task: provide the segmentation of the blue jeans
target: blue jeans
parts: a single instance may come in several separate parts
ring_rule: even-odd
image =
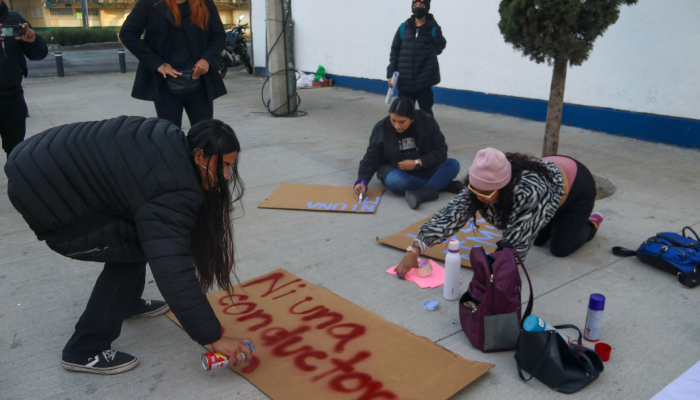
[[[402,196],[407,191],[415,191],[426,185],[432,186],[439,191],[451,183],[456,177],[460,170],[460,165],[458,161],[454,159],[448,158],[439,165],[429,168],[423,168],[411,171],[406,171],[398,169],[392,170],[382,181],[384,186],[396,194]]]

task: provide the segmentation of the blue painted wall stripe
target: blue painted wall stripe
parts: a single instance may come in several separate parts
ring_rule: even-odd
[[[674,145],[683,147],[700,149],[700,120],[665,116],[570,104],[565,104],[561,124],[649,141]],[[546,121],[547,101],[441,88],[434,88],[435,102],[452,106],[485,112],[501,114],[538,121]],[[373,80],[335,75],[328,75],[333,79],[336,86],[382,94],[386,94],[388,87],[386,81]]]

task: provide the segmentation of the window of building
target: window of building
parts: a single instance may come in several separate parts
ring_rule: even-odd
[[[50,15],[53,16],[72,16],[74,15],[73,10],[73,8],[50,8]]]
[[[38,6],[36,7],[31,7],[31,17],[34,18],[44,18],[44,9],[42,6]]]

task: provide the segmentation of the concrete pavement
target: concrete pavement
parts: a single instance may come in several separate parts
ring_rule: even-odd
[[[458,399],[557,399],[562,397],[534,379],[524,384],[518,377],[512,352],[484,354],[473,348],[460,329],[456,304],[443,301],[440,289],[420,290],[383,272],[398,261],[403,253],[374,242],[375,237],[390,235],[442,208],[453,195],[441,194],[440,199],[412,211],[402,198],[386,193],[375,215],[354,215],[261,209],[255,208],[282,182],[352,185],[373,124],[387,114],[382,96],[337,88],[303,90],[301,108],[310,115],[300,118],[273,118],[264,111],[260,98],[261,79],[242,73],[230,73],[225,80],[230,94],[215,102],[215,117],[231,124],[242,142],[240,169],[247,190],[234,222],[239,278],[243,281],[282,267],[466,358],[496,364],[496,368],[453,398]],[[618,259],[609,249],[616,244],[633,248],[655,232],[693,226],[700,231],[698,152],[582,130],[562,127],[560,153],[573,156],[616,185],[618,192],[596,205],[606,218],[596,239],[565,260],[552,257],[544,248],[533,248],[527,261],[536,296],[534,312],[551,323],[572,323],[583,328],[588,296],[596,291],[607,295],[603,339],[615,348],[603,376],[571,399],[649,399],[700,359],[700,289],[683,289],[674,278],[631,259]],[[198,360],[203,349],[165,317],[127,321],[114,347],[138,356],[142,364],[134,371],[112,377],[70,373],[60,367],[60,353],[88,299],[101,266],[74,261],[56,255],[36,239],[6,197],[7,178],[0,173],[0,399],[46,398],[50,399],[133,398],[168,399],[267,399],[263,393],[232,371],[203,372]],[[31,117],[28,121],[28,136],[60,124],[125,115],[156,116],[152,104],[129,98],[134,73],[33,79],[24,82]],[[542,123],[436,105],[435,114],[447,138],[450,156],[462,162],[463,175],[476,152],[484,147],[539,154],[544,128]],[[161,298],[149,272],[144,296]],[[440,300],[439,310],[428,313],[420,307],[425,300]],[[462,288],[466,290],[472,271],[463,269]]]

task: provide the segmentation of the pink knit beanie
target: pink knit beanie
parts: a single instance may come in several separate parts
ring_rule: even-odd
[[[469,170],[469,181],[474,188],[487,191],[500,189],[504,187],[510,182],[511,176],[511,165],[503,152],[489,147],[478,152]]]

